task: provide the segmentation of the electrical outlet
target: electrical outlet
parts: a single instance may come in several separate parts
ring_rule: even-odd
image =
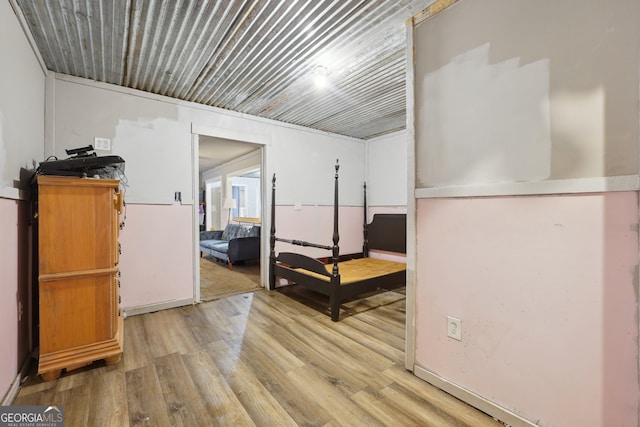
[[[106,138],[101,138],[95,137],[94,140],[94,148],[95,150],[99,150],[110,151],[111,149],[111,143],[110,139]]]
[[[451,316],[447,316],[447,333],[448,337],[461,341],[461,320]]]

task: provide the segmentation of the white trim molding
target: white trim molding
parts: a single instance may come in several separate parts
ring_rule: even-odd
[[[24,377],[22,373],[18,373],[18,374],[14,380],[11,384],[5,395],[3,399],[0,403],[0,406],[10,406],[13,402],[19,391],[21,382]]]
[[[29,372],[32,364],[36,358],[37,350],[31,352],[22,365],[21,369],[11,384],[9,388],[0,402],[0,406],[8,406],[12,405],[19,392],[22,381],[29,376]]]
[[[17,188],[8,187],[2,186],[0,186],[0,198],[3,198],[17,200],[26,200],[26,196],[23,191]]]
[[[431,372],[417,365],[414,368],[414,374],[418,377],[461,400],[512,427],[536,427],[537,425],[502,407],[486,399]]]
[[[405,47],[406,59],[406,132],[407,154],[407,193],[406,204],[407,222],[406,263],[407,267],[406,286],[406,316],[405,339],[405,368],[410,371],[415,364],[416,348],[416,327],[415,323],[417,298],[416,293],[416,250],[417,243],[416,238],[416,200],[414,196],[416,190],[415,185],[416,181],[415,140],[415,84],[414,61],[414,19],[406,21],[406,36],[407,42]]]
[[[640,175],[626,175],[624,176],[583,178],[556,180],[548,180],[536,182],[520,182],[489,184],[487,185],[449,186],[426,188],[419,188],[415,190],[415,198],[426,198],[471,197],[537,195],[568,194],[627,191],[640,191]]]
[[[137,306],[124,308],[125,317],[149,313],[168,309],[186,306],[190,305],[194,305],[195,303],[193,298],[187,298],[189,299],[175,300],[160,303],[156,303],[142,306]]]

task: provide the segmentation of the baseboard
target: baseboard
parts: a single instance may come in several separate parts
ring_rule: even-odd
[[[136,306],[132,307],[124,308],[125,317],[128,316],[132,316],[154,312],[174,308],[181,307],[194,304],[194,298],[188,298],[190,299],[179,300],[175,300],[159,303],[152,304],[141,306]]]
[[[10,406],[14,400],[18,393],[20,385],[22,378],[22,374],[18,372],[18,374],[10,386],[2,401],[0,402],[0,406]]]
[[[490,401],[431,372],[419,366],[414,366],[414,374],[418,377],[428,382],[438,388],[461,400],[512,427],[537,427],[537,425]]]
[[[10,386],[5,395],[0,403],[0,406],[11,406],[19,391],[22,382],[24,378],[26,378],[32,363],[34,359],[33,351],[26,359],[16,377]]]

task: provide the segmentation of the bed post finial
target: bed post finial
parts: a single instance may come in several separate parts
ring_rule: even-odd
[[[270,254],[269,285],[269,289],[271,290],[275,289],[275,273],[274,268],[276,260],[275,253],[275,244],[276,240],[275,229],[275,193],[276,173],[273,174],[272,183],[271,206],[271,213],[270,236]]]

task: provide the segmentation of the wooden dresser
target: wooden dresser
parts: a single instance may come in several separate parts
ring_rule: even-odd
[[[119,291],[120,281],[118,266],[119,256],[118,236],[123,202],[118,180],[109,179],[75,178],[39,175],[37,179],[37,239],[39,318],[39,357],[38,372],[45,381],[60,377],[62,369],[71,370],[104,359],[106,364],[114,364],[120,360],[123,350],[123,316],[121,312]]]

